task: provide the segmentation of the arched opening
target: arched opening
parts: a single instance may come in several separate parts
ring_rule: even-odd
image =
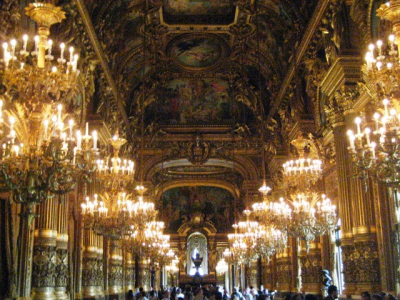
[[[203,258],[203,262],[200,266],[199,271],[200,275],[208,274],[208,258],[207,239],[205,235],[199,232],[195,232],[188,237],[187,242],[187,262],[188,260],[187,269],[187,274],[194,275],[196,271],[195,265],[193,261],[198,254],[200,258]]]

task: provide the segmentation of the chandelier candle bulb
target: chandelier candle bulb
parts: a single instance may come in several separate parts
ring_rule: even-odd
[[[93,143],[93,150],[97,150],[97,144],[98,138],[97,131],[93,131],[92,133]]]
[[[71,118],[69,121],[69,140],[72,141],[73,141],[73,128],[74,122]]]
[[[19,53],[23,56],[25,56],[29,53],[27,53],[27,49],[28,35],[24,34],[26,35],[23,35],[23,50]]]
[[[77,138],[77,149],[78,151],[82,150],[81,145],[82,147],[82,138],[80,130],[77,130],[76,134]]]
[[[38,55],[38,49],[39,37],[37,34],[34,38],[35,46],[35,51],[31,54],[35,56],[36,55]]]
[[[63,43],[61,43],[60,46],[61,51],[60,58],[59,62],[62,64],[65,62],[64,55],[65,48],[65,44]]]
[[[73,55],[74,51],[74,47],[71,46],[69,49],[70,57],[70,62],[69,62],[72,67],[72,65],[74,57]]]

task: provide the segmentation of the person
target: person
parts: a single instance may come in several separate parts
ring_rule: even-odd
[[[167,288],[164,292],[163,299],[164,300],[170,300],[170,294]]]
[[[203,290],[200,286],[196,291],[195,295],[194,296],[193,300],[204,300],[205,296],[203,294]]]
[[[234,287],[234,290],[231,296],[232,300],[233,299],[235,295],[236,296],[241,300],[244,299],[243,295],[240,291],[238,287]]]
[[[367,291],[365,291],[361,293],[362,300],[371,300],[371,296],[369,292]]]
[[[133,290],[129,290],[127,295],[126,300],[134,300]]]
[[[178,300],[178,298],[183,298],[185,297],[180,288],[177,288],[176,290],[176,294],[175,299]]]
[[[375,294],[372,296],[372,300],[383,300],[383,297],[379,294]]]
[[[328,296],[323,299],[326,300],[334,300],[338,298],[338,290],[337,286],[333,285],[330,285],[327,290]]]
[[[231,296],[230,296],[228,291],[225,287],[224,291],[222,299],[223,297],[223,300],[227,300],[231,299]]]
[[[248,286],[245,290],[244,294],[244,298],[247,300],[253,300],[253,295],[252,297],[251,291],[249,287]]]

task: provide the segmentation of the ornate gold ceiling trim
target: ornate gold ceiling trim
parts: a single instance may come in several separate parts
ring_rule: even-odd
[[[168,190],[173,188],[187,186],[191,187],[198,186],[208,186],[217,187],[225,189],[231,193],[235,199],[240,198],[240,191],[237,187],[230,183],[226,181],[222,180],[211,180],[205,179],[203,180],[184,179],[180,180],[173,180],[166,182],[161,185],[157,186],[155,190],[155,198],[157,203],[164,192]]]
[[[94,29],[93,24],[83,0],[77,0],[76,3],[79,13],[81,17],[87,33],[94,50],[99,60],[103,70],[108,83],[111,89],[114,99],[124,123],[126,126],[127,136],[132,136],[131,132],[130,123],[127,114],[126,114],[124,105],[111,71],[109,67],[108,62]]]
[[[318,28],[320,23],[331,0],[319,0],[313,14],[310,20],[303,36],[300,43],[296,49],[295,53],[291,58],[291,62],[287,72],[282,82],[281,87],[276,97],[271,103],[271,108],[267,117],[267,122],[273,117],[280,105],[285,96],[287,91],[291,84],[294,76],[298,68],[301,64],[301,62],[308,49],[310,43],[314,35]]]

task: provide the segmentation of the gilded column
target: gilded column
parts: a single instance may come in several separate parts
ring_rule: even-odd
[[[111,241],[112,244],[110,248],[110,253],[108,271],[108,295],[116,295],[122,292],[123,276],[122,255],[122,250],[117,246],[115,241]]]
[[[322,286],[321,284],[322,280],[321,253],[321,245],[318,240],[320,239],[318,238],[310,244],[309,252],[307,253],[305,248],[301,249],[299,257],[300,257],[301,279],[302,287],[301,289],[304,294],[321,294],[321,290]]]
[[[68,269],[68,222],[67,224],[68,216],[68,206],[64,200],[58,203],[58,209],[59,213],[58,222],[58,228],[57,242],[56,244],[57,248],[56,252],[57,256],[56,275],[55,291],[57,299],[64,300],[70,299],[67,292],[68,276],[69,276]]]
[[[56,278],[56,268],[57,256],[56,252],[57,236],[58,199],[52,198],[37,206],[37,213],[39,216],[36,220],[36,226],[34,234],[34,242],[32,264],[32,299],[39,300],[47,299],[56,300],[55,288]]]
[[[96,236],[94,232],[90,229],[84,229],[83,236],[83,243],[82,266],[82,294],[83,298],[91,298],[95,297],[98,293],[98,256],[98,250],[96,240]]]
[[[128,252],[126,252],[125,255],[126,255],[125,264],[125,291],[134,290],[135,284],[135,262],[132,253]]]
[[[347,138],[347,130],[349,129],[346,124],[343,108],[344,107],[335,102],[336,108],[332,116],[332,120],[336,157],[338,180],[338,211],[341,222],[342,235],[341,240],[343,264],[343,273],[345,284],[345,293],[349,295],[353,295],[356,289],[355,271],[354,267],[353,254],[355,249],[352,231],[353,224],[352,215],[353,209],[352,204],[353,200],[352,193],[352,177],[354,174],[354,170],[348,149]],[[340,99],[336,98],[336,102]]]
[[[102,300],[105,296],[104,289],[104,273],[103,269],[104,259],[103,260],[104,254],[103,249],[104,241],[103,236],[97,235],[96,238],[97,252],[96,269],[96,273],[97,271],[96,278],[97,294]]]

